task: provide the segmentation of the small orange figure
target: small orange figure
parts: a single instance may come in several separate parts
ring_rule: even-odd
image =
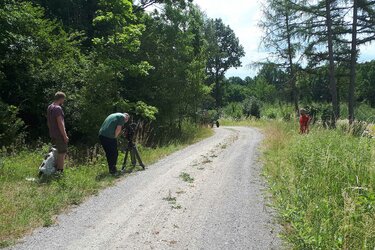
[[[310,117],[307,113],[305,109],[301,109],[300,112],[300,121],[299,119],[300,125],[300,134],[304,134],[309,133],[309,129]]]

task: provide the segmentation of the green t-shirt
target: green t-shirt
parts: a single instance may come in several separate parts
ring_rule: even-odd
[[[118,125],[119,126],[123,126],[125,123],[125,118],[124,114],[120,113],[116,113],[109,115],[105,120],[102,125],[99,132],[99,135],[110,138],[115,138],[115,131]]]

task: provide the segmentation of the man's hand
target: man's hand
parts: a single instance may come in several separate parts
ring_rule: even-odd
[[[116,130],[115,131],[115,138],[116,138],[121,134],[122,130],[122,126],[117,126]]]
[[[69,137],[67,135],[65,127],[63,120],[63,117],[61,116],[59,116],[55,119],[57,119],[57,124],[61,134],[63,135],[63,139],[65,143],[68,143],[69,139]]]

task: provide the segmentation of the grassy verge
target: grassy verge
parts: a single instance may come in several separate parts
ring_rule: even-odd
[[[71,205],[75,205],[80,203],[89,195],[97,194],[99,190],[114,184],[116,180],[107,174],[108,170],[104,158],[100,156],[98,162],[67,168],[62,178],[48,180],[44,182],[28,181],[27,178],[32,177],[36,177],[37,172],[37,168],[43,157],[40,151],[36,152],[30,152],[24,151],[15,156],[0,158],[0,248],[5,247],[14,243],[16,239],[21,237],[26,233],[39,226],[51,226],[54,222],[54,216],[62,211]],[[181,149],[186,146],[212,135],[213,131],[209,129],[198,129],[195,131],[190,131],[190,137],[185,138],[183,142],[176,142],[170,145],[153,149],[140,147],[140,151],[143,160],[146,164],[150,164],[161,158]],[[123,159],[123,155],[120,155],[119,161]]]
[[[279,122],[271,122],[267,124],[262,124],[266,138],[264,144],[264,173],[269,183],[269,187],[274,199],[274,205],[277,209],[283,229],[283,236],[291,245],[295,249],[375,249],[375,140],[366,138],[354,137],[337,130],[328,130],[313,128],[311,134],[304,136],[298,135],[296,125]]]

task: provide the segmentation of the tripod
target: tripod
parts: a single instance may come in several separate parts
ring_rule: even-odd
[[[122,172],[124,172],[126,170],[126,166],[129,154],[130,154],[131,162],[134,168],[136,165],[138,160],[139,166],[141,166],[145,171],[145,166],[143,163],[139,153],[135,144],[130,140],[128,140],[128,144],[125,150],[125,156],[122,168]]]

